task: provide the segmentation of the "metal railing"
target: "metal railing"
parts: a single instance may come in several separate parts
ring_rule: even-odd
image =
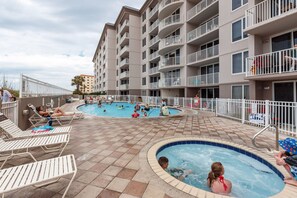
[[[154,8],[149,12],[149,18],[150,18],[158,11],[159,5],[160,4],[156,4]]]
[[[162,39],[161,38],[160,48],[163,48],[171,45],[180,44],[182,43],[182,39],[180,35],[175,35],[177,36],[172,36]]]
[[[159,87],[165,88],[168,87],[182,86],[184,85],[183,80],[183,78],[177,77],[174,77],[170,78],[164,78],[160,80],[159,81]]]
[[[159,20],[156,20],[149,28],[149,30],[150,32],[156,28],[156,26],[157,28],[159,24]]]
[[[187,15],[187,20],[191,19],[193,17],[201,12],[205,9],[206,9],[212,4],[215,2],[219,1],[217,0],[204,0],[202,1],[192,8],[193,9],[188,10]]]
[[[13,101],[15,102],[8,102],[2,103],[2,108],[1,106],[0,104],[1,109],[0,114],[2,113],[13,122],[17,125],[18,125],[18,101]],[[1,104],[1,100],[0,102]]]
[[[159,82],[152,82],[151,84],[150,82],[149,88],[152,89],[158,89],[159,87]]]
[[[156,67],[150,68],[149,70],[149,74],[151,74],[159,72],[159,70],[158,66]]]
[[[129,21],[127,20],[126,19],[120,27],[119,33],[120,32],[124,29],[125,26],[129,25]]]
[[[159,9],[161,9],[169,4],[176,2],[182,1],[180,0],[162,0],[162,3],[161,1]]]
[[[188,77],[188,86],[194,86],[209,85],[218,84],[219,82],[219,73],[217,72],[218,73],[214,73],[202,75]]]
[[[217,16],[204,24],[193,30],[188,33],[187,36],[188,41],[190,41],[198,38],[216,29],[218,29],[219,25],[219,23],[218,16]]]
[[[273,150],[267,145],[258,145],[256,142],[256,138],[261,134],[268,129],[272,128],[273,126],[275,129],[276,139],[275,146],[277,151],[279,151],[279,131],[277,126],[275,125],[269,125],[265,127],[253,136],[252,141],[253,145],[258,148],[265,148],[269,151],[271,152]]]
[[[124,42],[122,41],[124,40],[128,38],[129,38],[129,33],[127,32],[125,33],[124,33],[120,39],[120,43]]]
[[[296,72],[297,70],[297,48],[290,48],[292,49],[288,49],[269,53],[259,55],[251,57],[246,58],[247,63],[247,67],[246,76],[257,76],[271,74],[276,74],[287,73]]]
[[[151,46],[160,41],[160,38],[157,36],[154,37],[154,38],[150,40],[150,46]]]
[[[126,90],[129,89],[129,84],[121,84],[119,88],[122,90]]]
[[[121,55],[125,52],[129,50],[129,45],[125,45],[120,51],[120,55]]]
[[[188,63],[193,63],[201,61],[218,55],[219,53],[219,45],[219,44],[212,47],[202,50],[196,52],[188,55]]]
[[[130,77],[129,76],[129,71],[125,71],[125,72],[120,73],[120,78]]]
[[[155,52],[149,55],[150,60],[154,59],[158,57],[159,57],[159,51],[155,51]]]
[[[180,56],[176,56],[178,57],[171,57],[162,59],[160,67],[164,67],[169,66],[179,65],[181,64],[181,60]]]
[[[247,28],[251,27],[262,22],[264,22],[276,17],[283,15],[284,15],[292,10],[296,10],[297,0],[275,0],[273,1],[269,0],[265,0],[248,9],[245,11],[246,25]]]
[[[27,97],[46,96],[66,95],[71,95],[72,93],[72,91],[44,82],[21,74],[20,79],[20,98]]]
[[[124,65],[129,64],[129,58],[127,58],[123,59],[120,63],[120,67],[122,67]]]
[[[174,14],[176,15],[172,15],[167,17],[161,21],[160,20],[160,24],[159,22],[160,29],[165,27],[166,26],[170,25],[174,23],[179,23],[181,22],[181,18],[180,14]]]

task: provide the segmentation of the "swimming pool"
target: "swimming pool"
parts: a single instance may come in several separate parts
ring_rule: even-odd
[[[98,105],[96,104],[91,104],[83,105],[78,107],[78,110],[91,115],[101,116],[108,117],[129,118],[130,118],[134,111],[135,104],[131,104],[126,102],[114,102],[111,104],[102,103],[102,107],[98,107]],[[159,117],[160,109],[159,107],[151,107],[149,111],[147,111],[147,117]],[[176,115],[180,113],[181,111],[177,109],[171,108],[169,108],[170,115]],[[140,117],[144,117],[142,112],[138,111],[140,115]],[[124,108],[121,108],[122,104]]]
[[[276,194],[283,190],[284,186],[284,183],[282,179],[283,175],[273,166],[266,161],[251,153],[238,148],[223,144],[213,142],[191,140],[187,141],[175,142],[167,144],[152,152],[155,152],[155,163],[160,156],[166,156],[169,160],[169,167],[178,167],[184,169],[189,169],[193,171],[183,182],[206,191],[210,191],[206,184],[206,179],[212,163],[219,160],[224,166],[225,170],[225,178],[231,181],[233,186],[231,196],[247,198],[251,197],[256,198],[268,197]],[[155,168],[156,164],[150,162],[151,166]],[[149,151],[149,155],[151,155],[151,151]]]

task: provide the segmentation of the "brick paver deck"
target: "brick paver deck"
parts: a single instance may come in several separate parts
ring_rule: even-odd
[[[175,189],[160,179],[151,169],[146,159],[146,151],[156,142],[164,138],[189,136],[208,137],[229,141],[254,148],[251,142],[251,137],[260,129],[252,126],[243,125],[239,122],[219,117],[215,117],[213,113],[205,112],[200,112],[197,114],[192,114],[187,116],[174,118],[150,119],[127,119],[105,118],[87,116],[82,120],[74,121],[69,144],[65,150],[64,154],[74,154],[77,162],[78,172],[76,177],[66,197],[85,198],[99,197],[102,198],[129,198],[142,197],[147,198],[192,197]],[[22,189],[6,194],[9,197],[21,198],[28,197],[56,198],[60,197],[69,181],[70,177],[64,177],[59,182],[40,188],[30,187]],[[260,136],[258,142],[274,146],[274,136],[270,131]],[[45,154],[39,149],[35,149],[32,154],[39,160],[55,157],[57,153]],[[30,158],[16,158],[9,161],[8,166],[29,162]],[[66,107],[66,109],[71,109],[72,105]]]

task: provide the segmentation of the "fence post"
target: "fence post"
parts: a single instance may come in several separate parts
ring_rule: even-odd
[[[183,108],[185,108],[185,98],[183,96]]]
[[[214,111],[213,106],[213,97],[211,100],[211,112],[213,112]]]
[[[269,124],[269,100],[265,100],[265,126],[266,128]]]
[[[14,117],[15,115],[14,120],[14,122],[17,126],[18,124],[18,109],[19,105],[18,102],[20,101],[16,100],[18,101],[15,101],[14,108]]]
[[[190,98],[190,100],[191,106],[190,104],[192,110],[193,106],[192,108],[192,102],[193,98]]]
[[[242,124],[246,123],[245,122],[245,99],[242,99],[242,119],[241,117],[242,121]]]
[[[215,104],[216,107],[215,112],[215,116],[217,116],[218,108],[218,99],[217,97],[215,103],[216,101],[216,106]]]

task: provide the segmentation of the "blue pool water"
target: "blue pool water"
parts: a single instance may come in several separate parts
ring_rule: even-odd
[[[103,103],[101,108],[96,104],[89,104],[78,107],[78,110],[84,112],[88,114],[99,116],[113,117],[126,118],[130,118],[134,111],[135,104],[132,104],[124,102],[115,102],[110,105],[110,104]],[[147,111],[147,117],[159,117],[160,109],[161,108],[155,107],[151,107],[149,111]],[[169,109],[170,115],[175,115],[180,113],[181,111],[176,109],[170,108]],[[140,117],[143,117],[143,112],[142,114],[139,110],[138,112],[140,115]],[[120,105],[121,107],[123,104],[124,108],[123,109],[119,109]],[[106,110],[106,112],[103,111]]]
[[[194,172],[188,176],[183,181],[188,184],[207,191],[210,191],[206,183],[207,177],[212,163],[218,161],[222,163],[225,169],[224,177],[232,182],[232,192],[230,196],[244,198],[262,198],[271,196],[280,192],[284,187],[284,182],[274,171],[264,164],[253,158],[233,150],[217,146],[196,143],[192,144],[185,144],[171,145],[160,150],[157,155],[157,158],[164,156],[169,159],[169,168],[179,168],[187,170],[189,169]]]

